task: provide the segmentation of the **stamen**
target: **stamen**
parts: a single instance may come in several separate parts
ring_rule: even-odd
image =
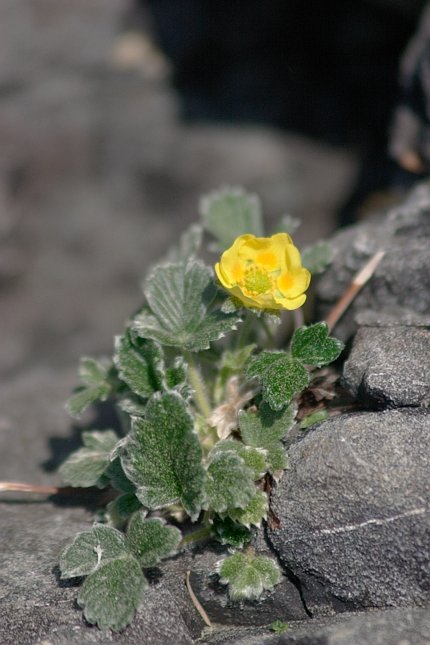
[[[253,266],[246,270],[244,279],[242,284],[249,293],[251,295],[259,295],[271,291],[273,285],[272,283],[272,279],[266,270],[265,271],[258,267]]]

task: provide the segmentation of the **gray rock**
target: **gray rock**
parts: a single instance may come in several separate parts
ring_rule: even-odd
[[[213,623],[224,625],[264,625],[279,619],[292,620],[303,620],[308,618],[297,587],[284,575],[281,582],[271,592],[265,592],[258,601],[250,601],[232,602],[228,597],[226,586],[220,584],[216,569],[217,562],[230,554],[227,549],[214,541],[195,548],[174,559],[167,561],[161,567],[161,583],[173,593],[189,626],[195,636],[196,610],[191,606],[187,593],[184,600],[184,589],[185,571],[190,570],[190,581],[194,592]],[[260,539],[258,553],[275,557],[266,545],[262,546]]]
[[[139,610],[133,623],[120,634],[103,631],[87,625],[76,605],[77,590],[75,581],[59,582],[57,565],[59,556],[64,547],[78,531],[87,530],[92,522],[93,514],[80,508],[62,508],[49,503],[30,503],[22,504],[16,501],[0,503],[0,511],[2,524],[0,544],[0,642],[4,645],[31,645],[50,642],[54,645],[80,645],[92,643],[115,643],[165,645],[176,643],[188,645],[193,642],[174,597],[167,588],[158,584],[152,585],[146,592],[143,605]]]
[[[327,312],[342,294],[355,275],[376,252],[383,249],[386,253],[368,284],[364,287],[335,328],[335,335],[345,340],[356,331],[356,315],[363,310],[369,310],[383,314],[397,312],[397,320],[415,322],[430,321],[430,255],[428,251],[430,238],[430,184],[426,183],[417,187],[403,204],[391,210],[384,216],[349,228],[335,235],[331,241],[334,259],[332,264],[319,280],[317,286],[317,295],[320,305],[319,318],[324,318]]]
[[[423,327],[407,327],[398,325],[390,327],[361,327],[355,337],[351,353],[344,366],[343,375],[345,384],[363,404],[395,407],[410,406],[418,406],[426,402],[430,395],[430,330]]]
[[[430,449],[430,418],[426,410],[403,410],[374,413],[356,413],[334,418],[316,428],[290,449],[290,467],[272,496],[272,506],[281,523],[281,529],[269,531],[269,538],[285,567],[299,579],[305,603],[312,614],[317,615],[353,608],[382,607],[426,604],[430,599],[430,486],[428,474],[428,464]]]
[[[383,610],[355,614],[347,613],[338,615],[329,619],[322,618],[309,621],[305,624],[289,623],[286,631],[281,634],[275,634],[266,628],[240,628],[222,630],[206,637],[203,641],[206,645],[223,645],[231,642],[237,645],[418,645],[428,645],[430,641],[430,608],[407,608],[405,609]]]

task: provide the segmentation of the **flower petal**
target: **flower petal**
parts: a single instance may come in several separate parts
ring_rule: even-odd
[[[304,293],[307,289],[310,282],[311,276],[308,270],[304,268],[302,268],[293,272],[285,272],[281,274],[277,280],[277,286],[283,297],[291,298],[295,298]]]
[[[285,298],[275,297],[276,303],[277,301],[278,308],[283,308],[289,310],[294,310],[302,306],[306,300],[306,296],[307,295],[303,294],[295,298]]]
[[[292,271],[296,269],[300,269],[302,266],[301,260],[301,256],[299,250],[292,244],[288,244],[284,249],[284,254],[283,259],[285,262],[285,266],[288,271]]]

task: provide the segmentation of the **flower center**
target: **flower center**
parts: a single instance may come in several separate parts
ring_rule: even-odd
[[[254,266],[247,269],[244,276],[243,285],[246,289],[251,295],[259,295],[268,292],[272,287],[272,280],[268,272],[259,268]]]

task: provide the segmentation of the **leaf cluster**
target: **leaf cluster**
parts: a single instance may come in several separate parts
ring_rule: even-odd
[[[141,568],[153,566],[163,559],[175,553],[182,537],[180,531],[175,527],[167,525],[161,518],[146,519],[146,511],[140,510],[132,516],[125,534],[114,528],[96,524],[91,530],[79,533],[63,553],[60,560],[61,579],[85,577],[78,596],[78,603],[84,610],[85,617],[89,623],[96,624],[102,629],[122,630],[132,619],[141,602],[148,584]]]
[[[257,378],[261,384],[263,400],[274,410],[278,411],[291,402],[294,396],[306,388],[310,380],[309,368],[320,367],[327,365],[337,359],[344,346],[342,342],[328,335],[328,328],[326,322],[320,322],[310,326],[297,328],[292,338],[289,352],[279,351],[263,351],[249,359],[245,368],[248,378]]]

